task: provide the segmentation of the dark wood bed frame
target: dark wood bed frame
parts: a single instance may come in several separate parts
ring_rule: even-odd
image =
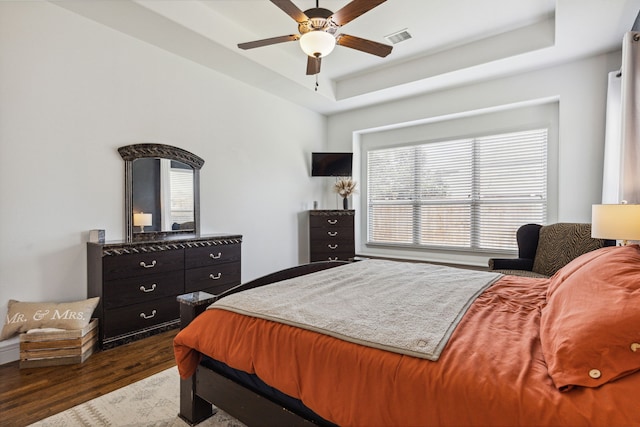
[[[194,376],[180,382],[180,417],[191,425],[195,425],[215,414],[212,404],[249,426],[311,426],[317,424],[296,413],[285,405],[253,391],[217,372],[202,365],[199,365]],[[273,273],[230,289],[219,295],[214,295],[202,292],[196,292],[178,297],[180,304],[181,328],[185,327],[210,304],[225,296],[238,292],[346,264],[346,261],[325,261],[306,264]]]

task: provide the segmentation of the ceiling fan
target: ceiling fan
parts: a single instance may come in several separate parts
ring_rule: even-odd
[[[335,34],[341,27],[363,14],[386,1],[387,0],[353,0],[335,13],[327,9],[320,8],[316,0],[316,7],[303,12],[290,0],[270,0],[274,4],[294,19],[298,24],[298,30],[300,34],[293,34],[238,44],[238,47],[245,50],[280,43],[299,40],[302,50],[308,55],[306,75],[315,75],[320,72],[321,58],[329,54],[336,44],[385,58],[392,50],[392,46],[346,34]]]

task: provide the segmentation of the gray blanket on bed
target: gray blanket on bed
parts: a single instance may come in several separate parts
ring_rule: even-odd
[[[372,347],[431,360],[437,360],[451,335],[468,308],[478,296],[502,275],[495,273],[459,269],[428,264],[373,260],[365,260],[230,295],[211,305],[208,309],[222,309],[291,325],[325,334],[348,341]]]

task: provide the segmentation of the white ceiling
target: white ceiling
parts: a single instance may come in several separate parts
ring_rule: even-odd
[[[619,48],[624,33],[630,30],[640,9],[640,0],[389,0],[342,27],[340,32],[388,44],[384,36],[406,28],[413,38],[394,46],[392,53],[384,59],[340,46],[323,59],[317,92],[315,76],[306,76],[306,57],[295,41],[248,50],[237,49],[238,43],[297,33],[297,23],[269,0],[141,0],[135,1],[113,0],[92,1],[80,0],[62,0],[53,3],[84,16],[323,114],[328,114],[475,81],[503,76],[609,51]],[[319,6],[335,12],[350,0],[319,0]],[[302,11],[316,6],[316,0],[292,0]]]

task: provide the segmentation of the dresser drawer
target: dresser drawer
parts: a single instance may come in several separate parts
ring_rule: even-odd
[[[329,241],[324,240],[320,241],[312,241],[310,249],[310,261],[312,262],[330,260],[348,260],[355,256],[355,246],[353,240],[343,241]]]
[[[179,305],[174,296],[152,301],[109,310],[105,310],[105,315],[103,319],[103,329],[104,338],[111,338],[120,335],[147,328],[179,318]]]
[[[111,256],[105,257],[103,261],[103,268],[104,280],[109,280],[160,273],[184,269],[184,253],[182,249],[178,250],[171,250],[138,254],[134,254]]]
[[[354,233],[353,228],[337,227],[331,228],[310,228],[310,239],[313,241],[324,242],[322,243],[328,244],[334,242],[349,242],[353,241],[354,237]]]
[[[205,290],[218,287],[221,291],[240,283],[241,271],[241,267],[240,262],[233,262],[187,270],[185,272],[185,293],[201,290]]]
[[[352,229],[354,225],[354,215],[311,215],[309,219],[311,228],[332,228],[343,227]]]
[[[335,241],[327,241],[324,240],[320,241],[312,241],[310,248],[313,253],[320,252],[325,253],[340,252],[355,252],[355,246],[353,240],[343,241],[345,242]]]
[[[198,248],[190,248],[185,250],[185,268],[189,269],[214,265],[218,263],[223,263],[240,261],[241,257],[241,248],[240,244],[230,244],[226,245],[215,245]]]
[[[159,298],[178,295],[184,293],[184,274],[182,270],[177,270],[162,274],[147,275],[117,280],[105,281],[103,295],[103,305],[107,309],[129,305],[144,302],[148,302]]]

